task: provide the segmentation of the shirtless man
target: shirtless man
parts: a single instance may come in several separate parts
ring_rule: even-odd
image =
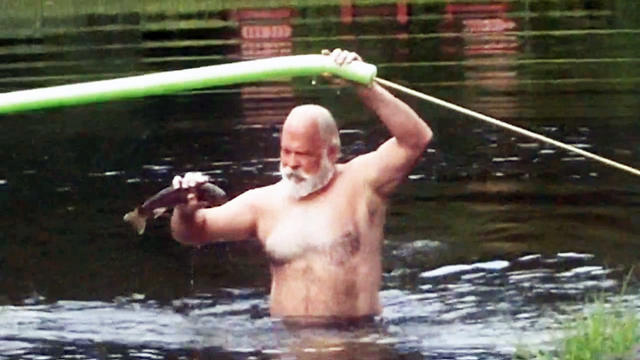
[[[224,241],[257,238],[269,255],[272,280],[270,296],[271,316],[286,318],[346,319],[376,316],[381,310],[378,295],[381,283],[381,252],[388,197],[406,177],[432,137],[432,131],[411,108],[374,82],[368,86],[357,85],[357,92],[362,101],[376,113],[393,136],[374,151],[357,157],[344,164],[337,164],[340,153],[340,141],[337,127],[329,111],[317,105],[303,105],[294,108],[285,120],[281,135],[280,169],[282,180],[272,185],[249,190],[219,207],[200,209],[194,196],[190,196],[190,203],[176,208],[171,221],[172,235],[180,243],[195,245]],[[198,173],[190,173],[173,179],[174,187],[191,187],[206,179]],[[336,49],[329,55],[341,66],[361,59],[356,53]]]

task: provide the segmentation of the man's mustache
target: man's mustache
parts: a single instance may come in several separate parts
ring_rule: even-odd
[[[304,181],[309,179],[310,177],[311,176],[305,173],[301,170],[295,170],[288,167],[282,167],[281,171],[286,178],[290,180],[299,181]]]

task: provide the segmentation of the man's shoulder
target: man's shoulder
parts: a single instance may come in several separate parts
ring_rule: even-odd
[[[379,171],[384,168],[386,159],[379,156],[380,154],[374,151],[359,155],[350,160],[342,165],[342,172],[349,183],[356,185],[360,190],[368,190],[365,192],[387,199],[386,195],[379,192],[377,186],[375,186],[379,178],[392,175]]]
[[[350,183],[355,184],[358,186],[366,186],[366,182],[365,180],[369,171],[368,169],[372,166],[369,157],[369,153],[365,154],[359,155],[351,159],[346,162],[342,163],[336,165],[338,172],[344,179]]]
[[[354,157],[344,163],[338,165],[344,171],[350,172],[353,171],[360,171],[361,168],[369,166],[372,159],[373,152],[369,152],[367,153],[361,154]]]
[[[272,201],[277,198],[280,193],[280,182],[278,182],[273,184],[254,188],[250,189],[238,196],[241,197],[255,205],[260,205]]]

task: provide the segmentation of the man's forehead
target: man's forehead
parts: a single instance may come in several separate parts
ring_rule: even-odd
[[[287,117],[283,125],[283,131],[297,131],[297,132],[317,129],[317,122],[313,114],[299,111],[297,112],[291,112]]]
[[[317,122],[314,117],[307,114],[292,114],[286,119],[282,129],[282,136],[291,135],[302,136],[307,137],[311,139],[319,134],[319,127]]]
[[[316,148],[323,142],[317,126],[312,121],[311,125],[300,123],[296,123],[292,126],[284,126],[281,135],[281,146],[300,148]],[[292,124],[284,124],[288,125]]]

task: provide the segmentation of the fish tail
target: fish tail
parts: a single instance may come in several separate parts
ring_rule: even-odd
[[[124,215],[123,220],[130,223],[140,236],[143,234],[145,230],[147,217],[141,214],[140,213],[138,208],[135,208],[134,210]]]

